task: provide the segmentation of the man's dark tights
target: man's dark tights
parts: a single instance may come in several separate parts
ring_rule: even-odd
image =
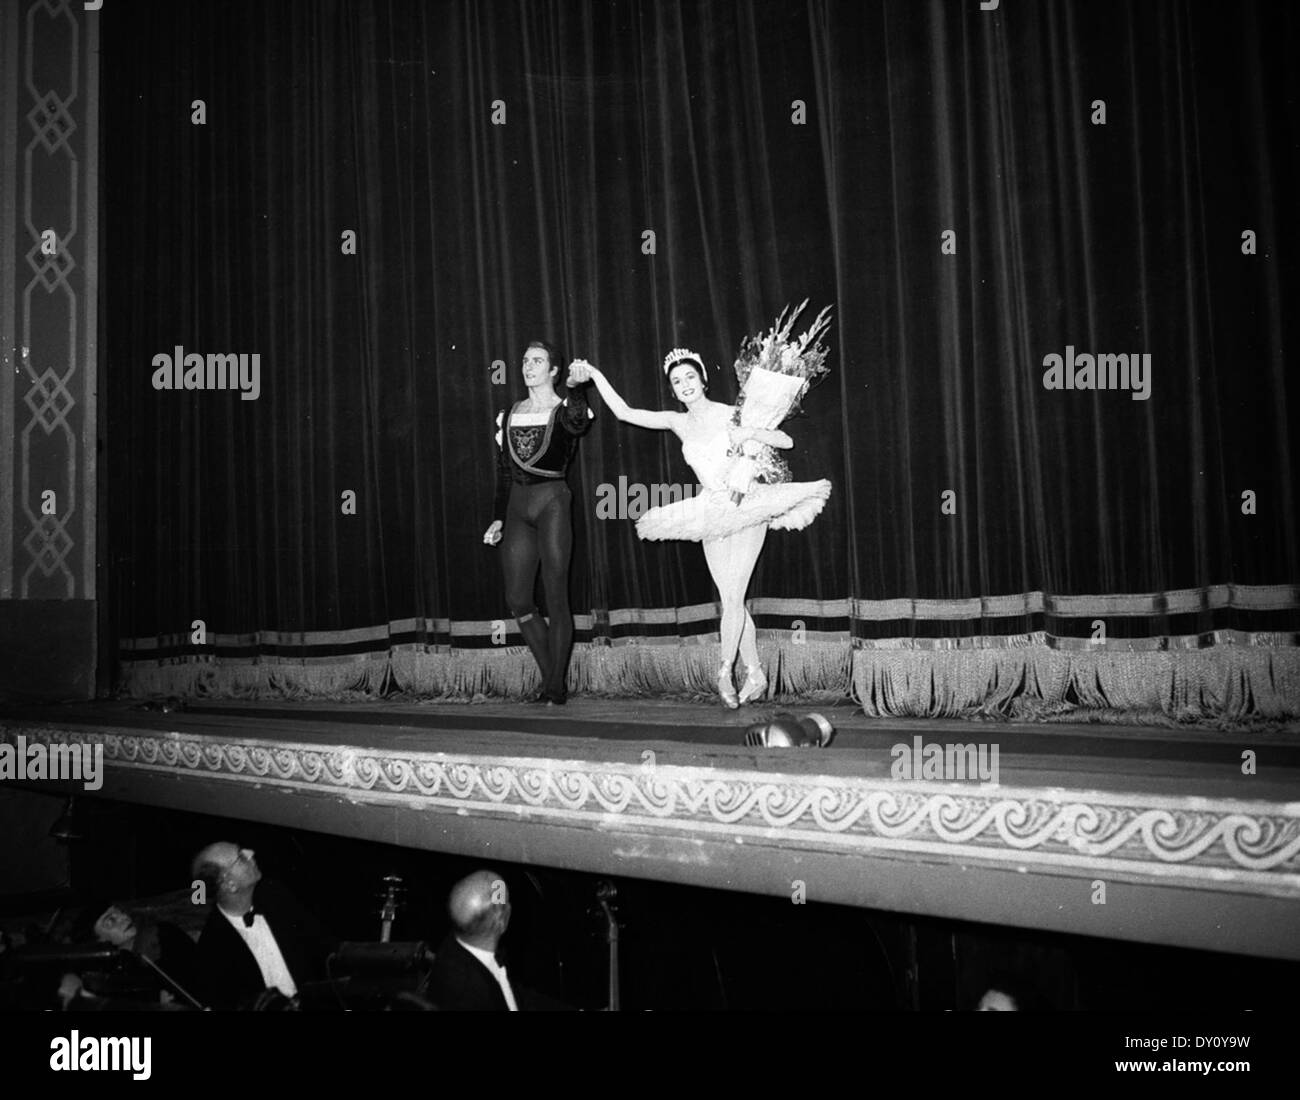
[[[568,660],[573,638],[573,621],[568,602],[568,576],[572,547],[571,492],[562,480],[527,486],[517,484],[512,487],[501,548],[507,602],[541,672],[544,692],[563,697],[566,689]],[[534,599],[535,582],[540,564],[550,624],[539,614]]]

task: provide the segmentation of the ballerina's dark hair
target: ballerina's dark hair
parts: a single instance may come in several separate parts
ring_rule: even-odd
[[[704,365],[701,357],[690,349],[682,348],[675,348],[664,358],[663,371],[666,379],[670,379],[671,373],[676,366],[685,364],[693,366],[699,374],[704,384],[707,393],[709,385],[709,378],[707,369]]]

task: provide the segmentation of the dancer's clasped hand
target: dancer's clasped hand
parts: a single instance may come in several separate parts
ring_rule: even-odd
[[[499,520],[495,520],[485,532],[483,538],[483,542],[490,546],[495,546],[502,540],[503,534],[503,522]]]

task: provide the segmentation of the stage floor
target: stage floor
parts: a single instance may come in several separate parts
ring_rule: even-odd
[[[602,757],[639,762],[642,749],[654,749],[658,763],[697,763],[714,760],[778,763],[781,770],[890,777],[897,745],[975,743],[998,746],[1001,784],[1089,789],[1102,781],[1109,789],[1292,800],[1300,797],[1300,722],[1246,732],[1210,728],[937,719],[870,719],[853,705],[766,705],[731,711],[715,705],[674,700],[573,698],[563,707],[514,703],[387,703],[239,702],[189,703],[168,714],[157,703],[111,702],[0,709],[0,716],[37,722],[48,718],[86,728],[111,727],[237,737],[341,747],[361,745],[390,752],[477,753],[568,756],[596,745]],[[802,715],[816,711],[827,717],[837,731],[828,749],[752,749],[742,745],[746,727],[780,712]],[[1255,775],[1242,774],[1242,750],[1258,753]]]
[[[853,706],[760,706],[730,712],[713,703],[577,697],[561,708],[513,703],[191,703],[169,714],[132,701],[0,710],[0,737],[9,742],[104,745],[103,796],[517,862],[775,894],[802,889],[809,900],[1289,958],[1300,952],[1300,727],[1235,730],[998,721],[866,719]],[[910,749],[920,745],[978,745],[997,750],[997,784],[894,777],[898,746]],[[779,711],[824,713],[837,729],[826,749],[754,749],[741,744],[746,726]],[[49,781],[26,786],[55,793]]]

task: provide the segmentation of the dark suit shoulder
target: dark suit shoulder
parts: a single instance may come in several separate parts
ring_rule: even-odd
[[[452,934],[445,938],[439,946],[431,972],[429,986],[430,997],[439,1008],[446,1011],[507,1011],[508,1007],[501,989],[493,975]]]

